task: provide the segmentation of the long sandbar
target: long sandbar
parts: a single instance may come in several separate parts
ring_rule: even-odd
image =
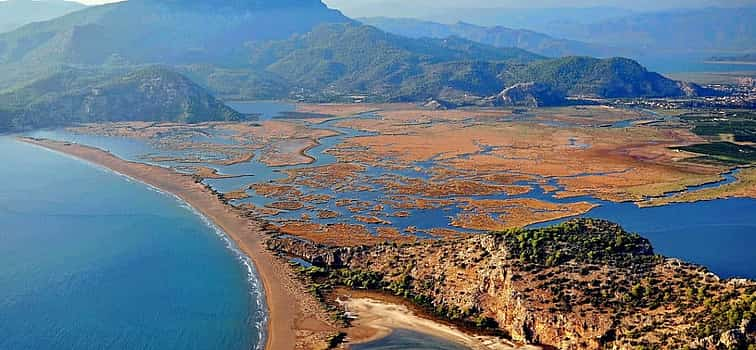
[[[265,244],[267,237],[260,222],[244,216],[242,212],[222,202],[215,193],[196,181],[194,177],[178,173],[171,169],[123,160],[106,151],[86,146],[54,141],[25,138],[19,140],[78,158],[107,168],[177,196],[212,221],[234,240],[241,250],[251,258],[264,287],[268,314],[268,322],[266,340],[266,349],[284,350],[296,348],[298,334],[326,333],[333,331],[332,326],[324,322],[304,306],[303,299],[309,296],[300,290],[301,284],[293,279],[290,268],[266,249]]]

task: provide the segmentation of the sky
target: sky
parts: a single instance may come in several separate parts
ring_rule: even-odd
[[[423,6],[455,8],[456,7],[495,7],[530,8],[579,7],[592,7],[596,6],[609,7],[618,7],[642,10],[647,10],[688,7],[756,5],[756,0],[466,0],[463,4],[458,0],[406,0],[402,1],[392,0],[324,0],[330,7],[341,9],[347,12],[356,10],[367,5],[372,8],[376,5],[396,3],[409,4]],[[98,4],[114,1],[106,0],[78,0],[86,4]]]
[[[498,7],[521,8],[549,8],[572,7],[617,7],[633,9],[657,9],[691,7],[720,6],[756,5],[756,1],[752,0],[567,0],[492,0],[466,0],[463,5],[457,0],[411,0],[401,2],[405,4],[414,3],[428,6],[457,8],[462,7]],[[399,1],[383,0],[325,0],[331,7],[342,8],[353,8],[368,5],[392,3]]]

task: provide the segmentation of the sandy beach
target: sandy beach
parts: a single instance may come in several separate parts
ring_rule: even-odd
[[[177,196],[212,221],[237,243],[240,249],[251,258],[264,287],[269,319],[266,338],[266,349],[285,350],[299,348],[315,348],[331,335],[338,331],[328,320],[326,315],[314,299],[307,292],[301,282],[297,281],[293,271],[283,259],[278,258],[265,248],[266,235],[259,221],[245,216],[243,212],[223,203],[215,194],[201,183],[197,183],[192,176],[180,174],[170,169],[126,161],[100,149],[55,141],[20,138],[19,140],[78,158],[110,169],[116,172],[145,183]]]
[[[352,322],[352,327],[346,330],[348,340],[350,344],[359,344],[368,343],[389,335],[395,329],[406,329],[429,335],[455,343],[476,350],[535,350],[542,349],[541,347],[525,345],[518,345],[509,341],[490,336],[477,336],[471,335],[453,326],[437,322],[418,314],[405,303],[383,294],[364,291],[355,291],[339,290],[339,304],[355,318]]]

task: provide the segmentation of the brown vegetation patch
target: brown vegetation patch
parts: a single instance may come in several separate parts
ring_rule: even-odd
[[[341,223],[329,225],[323,225],[314,223],[288,222],[279,227],[280,232],[286,234],[302,238],[314,243],[332,246],[344,247],[370,245],[375,245],[388,242],[396,242],[398,243],[416,241],[416,237],[401,235],[396,229],[386,228],[382,230],[377,230],[378,234],[376,235],[371,234],[364,226],[358,225]]]
[[[340,215],[339,213],[334,211],[328,210],[322,210],[318,211],[318,218],[323,219],[331,219],[339,217]]]
[[[223,193],[223,198],[227,200],[238,200],[245,199],[249,197],[249,195],[246,191],[246,190],[241,189],[239,190],[233,191],[225,193]]]
[[[401,195],[420,195],[428,197],[465,196],[503,194],[514,195],[528,193],[531,187],[525,186],[499,185],[495,185],[469,180],[452,180],[444,182],[428,182],[420,179],[402,178],[401,182],[380,180],[375,182],[381,182],[389,193],[393,193]]]
[[[280,210],[288,210],[290,211],[302,209],[304,206],[301,202],[293,201],[281,201],[272,203],[266,205],[267,207]]]
[[[368,224],[373,224],[390,225],[391,223],[392,222],[373,216],[369,216],[355,215],[354,219],[360,222]]]
[[[365,167],[357,164],[346,163],[338,163],[326,166],[287,170],[288,178],[279,182],[305,186],[313,188],[329,188],[337,191],[345,191],[351,189],[356,189],[355,184],[360,173],[365,171]]]
[[[231,175],[219,174],[217,169],[212,168],[203,166],[195,166],[197,167],[192,167],[194,174],[199,177],[205,179],[221,179],[238,177],[239,176]]]
[[[468,200],[463,208],[466,212],[458,215],[452,222],[453,226],[469,229],[480,230],[498,231],[510,228],[523,227],[541,222],[550,221],[583,214],[593,209],[596,205],[587,202],[569,203],[554,203],[528,198],[522,199],[490,200]]]

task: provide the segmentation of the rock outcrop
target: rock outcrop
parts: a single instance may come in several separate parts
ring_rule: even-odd
[[[649,242],[637,235],[628,233],[615,224],[600,220],[580,219],[550,228],[535,230],[513,230],[496,234],[476,235],[465,238],[403,245],[388,244],[348,249],[319,246],[293,238],[274,239],[271,248],[307,259],[324,268],[338,271],[337,275],[357,276],[356,280],[406,297],[442,317],[455,321],[493,325],[517,341],[549,345],[561,349],[637,349],[641,347],[665,349],[716,349],[731,346],[737,348],[755,341],[752,309],[756,308],[756,285],[753,281],[721,280],[701,267],[655,255]]]
[[[505,89],[499,94],[496,100],[496,105],[518,107],[529,107],[550,106],[561,105],[565,103],[565,99],[563,95],[552,89],[549,85],[533,82],[516,84]]]

